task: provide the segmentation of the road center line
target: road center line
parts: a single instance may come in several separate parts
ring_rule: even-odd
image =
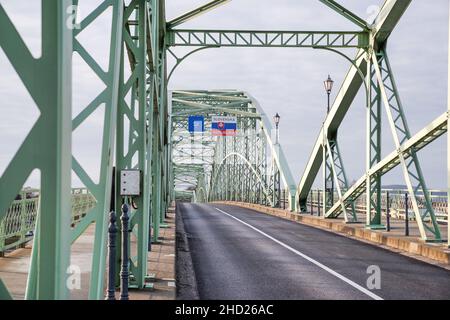
[[[329,273],[338,278],[370,297],[375,300],[382,300],[384,299],[369,290],[361,286],[349,279],[326,266],[312,258],[306,255],[284,243],[276,239],[255,227],[224,211],[218,208],[214,208],[224,214],[243,224],[264,236],[269,239],[280,245],[299,256],[310,262]]]

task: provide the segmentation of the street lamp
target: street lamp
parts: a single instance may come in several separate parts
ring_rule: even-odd
[[[325,131],[325,122],[322,127],[323,129],[323,136],[324,140],[323,149],[323,174],[324,184],[323,189],[324,187],[323,194],[324,192],[323,201],[323,205],[324,211],[323,209],[324,215],[327,210],[328,195],[330,198],[331,207],[334,202],[333,198],[334,192],[334,188],[333,173],[330,167],[331,178],[328,182],[327,177],[327,153],[326,148],[327,150],[326,143],[327,139]],[[333,88],[334,81],[331,78],[329,74],[328,77],[324,82],[324,86],[327,94],[328,99],[327,114],[329,114],[330,110],[330,95]],[[331,161],[333,161],[333,150],[329,150],[330,154]]]
[[[280,120],[281,117],[280,116],[277,112],[276,115],[274,117],[274,121],[276,128],[276,142],[274,143],[278,144],[278,132]]]
[[[329,113],[330,109],[330,96],[333,86],[334,82],[331,78],[329,74],[328,77],[329,78],[324,81],[324,86],[328,97],[328,101],[327,114]]]

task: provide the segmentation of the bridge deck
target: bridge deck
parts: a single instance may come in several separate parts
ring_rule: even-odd
[[[450,295],[450,271],[374,246],[318,229],[269,215],[259,214],[251,209],[219,204],[181,204],[181,211],[186,232],[190,234],[189,243],[200,295],[201,299],[244,299],[250,296],[254,299],[344,299],[354,300],[363,299],[447,299]],[[375,290],[369,286],[372,267],[379,267],[380,288]]]
[[[323,229],[363,241],[406,255],[437,265],[450,270],[450,250],[447,246],[445,241],[439,242],[425,242],[419,239],[419,231],[416,222],[412,220],[409,223],[410,236],[405,236],[405,220],[395,218],[391,218],[391,231],[381,230],[370,230],[365,227],[365,218],[362,213],[358,213],[358,218],[361,223],[355,223],[345,224],[343,217],[333,219],[329,218],[325,219],[317,216],[317,208],[313,208],[313,216],[311,212],[303,214],[295,214],[281,209],[277,209],[264,206],[238,202],[216,202],[240,207],[247,208],[293,221]],[[442,234],[445,236],[447,229],[447,225],[440,225]],[[386,227],[386,217],[382,215],[382,224]]]

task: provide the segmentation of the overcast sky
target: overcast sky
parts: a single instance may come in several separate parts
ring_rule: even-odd
[[[336,94],[349,68],[349,63],[338,55],[313,49],[237,48],[221,48],[202,51],[192,56],[177,69],[169,84],[170,89],[235,89],[248,91],[258,100],[268,115],[281,114],[280,138],[296,181],[298,181],[304,170],[326,112],[326,95],[323,88],[323,80],[330,74],[336,83],[332,94]],[[447,87],[448,17],[448,0],[414,0],[389,40],[388,52],[412,134],[446,111]],[[186,23],[182,28],[289,30],[355,30],[354,26],[316,0],[234,0],[219,8]],[[0,50],[0,162],[0,176],[39,114],[23,88],[1,49]],[[365,172],[365,113],[362,91],[352,106],[339,131],[339,140],[346,169],[350,180],[357,179]],[[17,21],[16,25],[35,56],[39,56],[40,49],[39,0],[18,1],[14,0],[0,0],[9,15]],[[74,134],[74,152],[96,181],[101,128],[102,108],[95,116]],[[442,137],[424,150],[419,155],[429,188],[446,189],[446,139]],[[102,84],[76,55],[74,61],[74,116],[101,91]],[[105,13],[102,18],[81,34],[80,40],[99,61],[101,65],[106,65],[108,37],[110,30],[110,13]],[[341,3],[365,19],[371,19],[382,1],[370,0],[340,0]],[[167,20],[169,20],[208,1],[198,0],[166,0]],[[384,114],[382,155],[390,153],[394,147]],[[81,17],[86,16],[101,0],[80,0]],[[404,184],[401,172],[397,169],[385,177],[384,184]],[[348,55],[354,54],[353,50],[347,50]]]

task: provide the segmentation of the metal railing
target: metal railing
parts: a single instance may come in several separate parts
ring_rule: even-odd
[[[393,218],[404,219],[407,207],[411,210],[412,206],[411,198],[409,196],[407,205],[405,195],[409,191],[400,189],[383,189],[381,197],[381,213],[386,216],[387,198],[387,193],[389,193],[390,213]],[[429,194],[438,223],[447,223],[448,214],[447,213],[448,204],[446,191],[436,190],[430,190]],[[308,210],[312,205],[317,211],[318,207],[323,214],[323,190],[311,190],[307,200]],[[366,203],[365,194],[362,194],[355,202],[355,208],[358,213],[366,213]],[[417,194],[419,209],[425,209],[425,199],[424,195]],[[409,214],[409,219],[414,220],[415,218],[413,214]],[[338,195],[335,191],[334,200],[338,200]]]
[[[75,189],[72,189],[72,226],[75,226],[87,213],[91,209],[96,205],[96,201],[92,194],[88,192],[88,190],[84,188],[79,188]]]
[[[39,208],[39,189],[25,189],[18,195],[9,208],[7,214],[0,223],[0,257],[6,251],[18,247],[22,247],[33,238],[36,219]],[[95,206],[96,201],[92,194],[89,193],[87,189],[77,188],[72,190],[72,215],[71,224],[73,228],[87,213],[91,209]]]

